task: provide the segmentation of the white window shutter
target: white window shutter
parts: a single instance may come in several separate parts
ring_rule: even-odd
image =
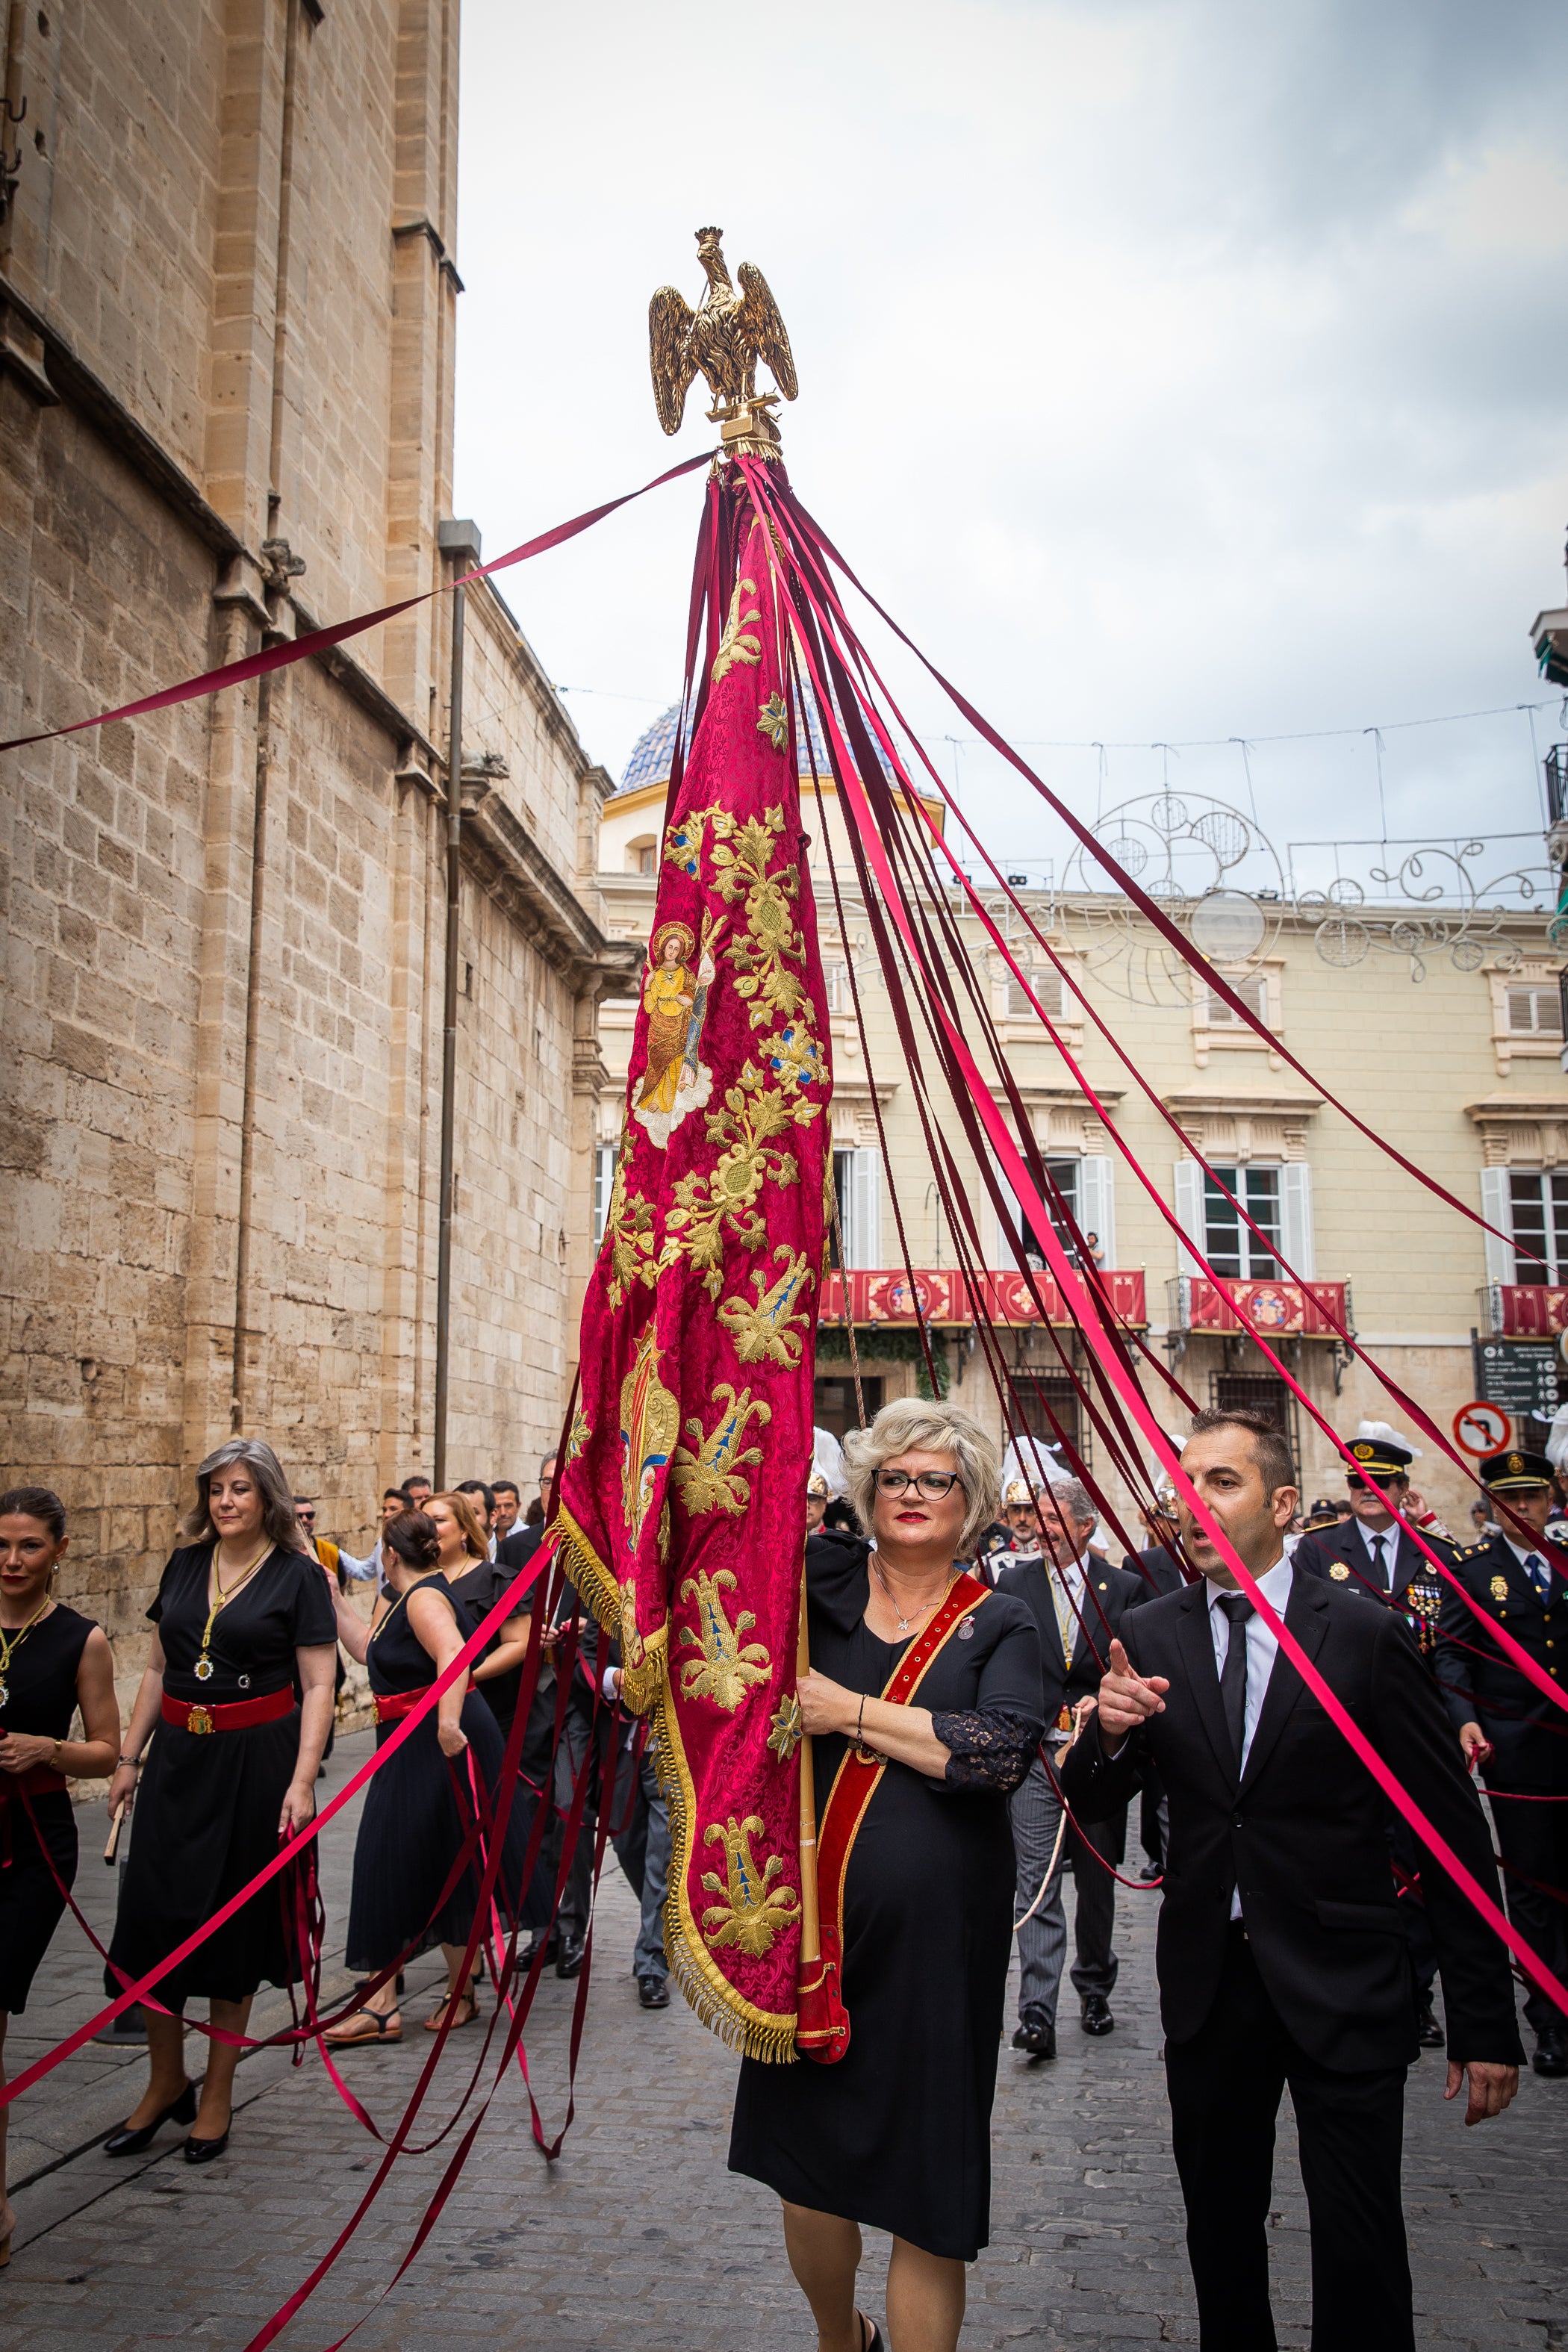
[[[1280,1197],[1281,1213],[1280,1244],[1288,1267],[1304,1282],[1315,1280],[1315,1258],[1310,1166],[1303,1162],[1287,1162],[1280,1168]]]
[[[851,1167],[849,1233],[846,1237],[847,1259],[852,1268],[869,1271],[881,1267],[880,1224],[881,1159],[878,1150],[858,1148],[853,1151]]]
[[[1204,1169],[1201,1162],[1186,1159],[1174,1163],[1174,1206],[1178,1223],[1190,1241],[1200,1250],[1204,1247],[1205,1235],[1204,1208]],[[1178,1271],[1184,1276],[1200,1276],[1204,1270],[1191,1250],[1178,1244]]]
[[[1500,1229],[1500,1234],[1511,1234],[1511,1202],[1508,1169],[1486,1168],[1480,1173],[1482,1213],[1489,1225]],[[1516,1280],[1515,1253],[1510,1243],[1488,1231],[1484,1237],[1486,1276],[1489,1283],[1511,1284]]]
[[[1080,1232],[1086,1236],[1095,1233],[1102,1252],[1101,1266],[1108,1270],[1117,1266],[1114,1192],[1114,1160],[1108,1155],[1086,1155],[1079,1160],[1077,1219]]]
[[[1018,1264],[1016,1235],[1022,1231],[1021,1213],[1016,1192],[1002,1173],[994,1154],[990,1152],[991,1170],[1001,1196],[1003,1213],[999,1214],[987,1195],[986,1202],[993,1240],[989,1265],[992,1271],[1015,1272]],[[1011,1217],[1011,1227],[1004,1221]]]

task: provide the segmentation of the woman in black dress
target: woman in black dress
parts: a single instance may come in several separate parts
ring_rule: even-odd
[[[475,1796],[468,1773],[475,1767],[488,1806],[498,1803],[503,1755],[502,1737],[485,1701],[459,1675],[369,1783],[356,1841],[346,1954],[348,1965],[360,1976],[377,1975],[405,1954],[441,1942],[448,1970],[448,1990],[425,2023],[437,2031],[451,2007],[454,2030],[473,2022],[479,2012],[471,1984],[459,1984],[479,1890],[478,1861],[471,1863],[443,1906],[438,1901],[461,1847]],[[353,1657],[366,1664],[376,1706],[378,1746],[389,1738],[410,1706],[458,1654],[477,1625],[441,1572],[442,1538],[434,1516],[411,1510],[390,1521],[382,1537],[392,1604],[372,1630],[345,1601],[339,1604],[339,1634]],[[324,2037],[336,2048],[401,2041],[402,2024],[394,1979]],[[520,1783],[510,1811],[496,1894],[503,1909],[518,1907],[533,1798]]]
[[[491,1559],[476,1504],[466,1488],[432,1496],[425,1507],[441,1540],[440,1567],[447,1581],[477,1626],[514,1580],[517,1571]],[[530,1612],[525,1609],[504,1621],[474,1665],[471,1677],[494,1715],[504,1738],[510,1729],[516,1708],[530,1631]]]
[[[315,1779],[331,1718],[336,1639],[332,1585],[299,1535],[289,1487],[272,1449],[258,1440],[233,1439],[197,1469],[197,1496],[148,1613],[155,1631],[109,1801],[135,1809],[133,1833],[110,1955],[112,1968],[132,1981],[159,1962],[247,1883],[315,1813]],[[152,2073],[144,2097],[104,2146],[111,2156],[140,2152],[165,2120],[195,2125],[184,2147],[187,2162],[209,2162],[227,2146],[237,2045],[209,2042],[199,2109],[184,2065],[182,2013],[190,1996],[206,1996],[213,2026],[243,2035],[258,1986],[298,1981],[303,1969],[288,1913],[288,1874],[271,1882],[157,1986],[153,1997],[170,2015],[144,2008]]]
[[[58,1496],[45,1487],[23,1486],[0,1494],[0,2084],[4,2084],[4,2044],[9,2015],[24,2011],[33,1978],[65,1908],[64,1892],[75,1880],[79,1849],[68,1779],[104,1776],[111,1769],[119,1748],[120,1719],[113,1685],[113,1661],[107,1637],[94,1622],[51,1597],[56,1570],[68,1547],[66,1512]],[[0,2108],[0,2268],[9,2262],[14,2216],[5,2191],[6,2108]],[[79,1706],[85,1738],[73,1741],[68,1735]]]
[[[1014,1859],[1006,1797],[1022,1781],[1043,1729],[1039,1638],[1027,1608],[1011,1597],[983,1590],[940,1647],[910,1704],[879,1697],[910,1643],[938,1624],[975,1538],[996,1516],[1001,1479],[995,1448],[979,1424],[960,1410],[911,1398],[891,1402],[846,1444],[851,1500],[875,1543],[824,1533],[805,1553],[811,1670],[798,1685],[805,1727],[812,1734],[819,1823],[837,1769],[856,1745],[887,1761],[849,1853],[844,1882],[843,2000],[851,2024],[848,2048],[836,2064],[742,2063],[729,2165],[778,2191],[791,2268],[811,2304],[822,2352],[873,2352],[880,2335],[853,2303],[862,2222],[893,2233],[886,2303],[895,2352],[953,2352],[964,2315],[964,2266],[988,2241],[990,2123],[1011,1942]]]

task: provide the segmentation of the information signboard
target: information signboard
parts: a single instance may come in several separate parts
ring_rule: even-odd
[[[1485,1339],[1476,1342],[1477,1394],[1480,1400],[1500,1405],[1519,1422],[1532,1412],[1550,1420],[1557,1411],[1558,1353],[1555,1344]]]

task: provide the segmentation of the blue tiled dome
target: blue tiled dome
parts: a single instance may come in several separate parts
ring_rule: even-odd
[[[679,716],[679,704],[671,707],[646,730],[634,748],[621,780],[619,790],[626,791],[668,777]],[[815,698],[808,698],[806,710],[809,725],[811,751],[818,774],[826,780],[831,773],[831,763]],[[805,741],[800,739],[799,772],[809,776],[813,761],[807,757]],[[884,772],[891,773],[885,757],[881,760]]]

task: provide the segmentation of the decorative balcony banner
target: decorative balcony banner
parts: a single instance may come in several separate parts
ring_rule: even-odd
[[[725,486],[709,488],[708,540],[727,551],[710,583],[709,695],[667,824],[611,1207],[582,1317],[581,1403],[567,1444],[558,1515],[569,1575],[620,1648],[627,1704],[656,1710],[657,1759],[668,1801],[673,1853],[664,1930],[673,1973],[703,2020],[752,2056],[793,2059],[800,1915],[795,1650],[812,1429],[816,1290],[824,1262],[830,1033],[804,848],[786,665],[767,533]]]

